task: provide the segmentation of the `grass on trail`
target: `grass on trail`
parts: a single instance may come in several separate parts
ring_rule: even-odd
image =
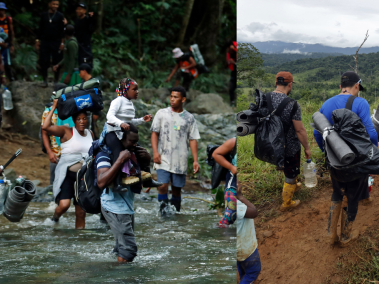
[[[324,282],[324,284],[350,283],[352,284],[375,283],[379,283],[379,225],[375,225],[372,229],[368,229],[354,244],[348,252],[340,256],[337,265],[337,273],[332,276],[328,276]]]

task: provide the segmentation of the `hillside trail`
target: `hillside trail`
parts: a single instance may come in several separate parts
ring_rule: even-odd
[[[309,202],[304,202],[297,208],[290,212],[286,212],[277,217],[262,224],[260,228],[256,228],[259,245],[258,245],[262,266],[261,274],[255,283],[266,284],[296,283],[319,284],[324,283],[329,276],[332,283],[340,283],[341,279],[337,274],[337,263],[344,253],[349,252],[349,247],[345,248],[341,248],[338,246],[331,247],[327,242],[327,225],[330,202],[332,191],[332,186],[329,182],[320,190],[319,195],[314,198]],[[377,176],[371,194],[373,201],[370,205],[365,205],[360,201],[357,216],[352,229],[359,229],[360,235],[369,227],[373,226],[379,219],[379,180]],[[273,235],[267,238],[263,236],[264,231],[271,231]],[[340,234],[340,219],[338,229],[338,234]]]

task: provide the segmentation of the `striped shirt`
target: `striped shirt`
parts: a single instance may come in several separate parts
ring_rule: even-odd
[[[130,189],[125,192],[114,192],[110,189],[105,188],[100,198],[101,200],[101,206],[107,211],[111,212],[115,214],[134,214],[134,193]],[[103,152],[99,152],[96,156],[96,170],[103,169],[110,169],[112,165],[112,161],[109,154]]]

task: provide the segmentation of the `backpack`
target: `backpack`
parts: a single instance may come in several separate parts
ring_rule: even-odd
[[[74,186],[75,192],[75,198],[80,207],[87,213],[96,214],[101,213],[101,206],[100,197],[103,191],[95,184],[96,164],[94,156],[90,156],[85,162],[82,167],[77,173],[76,181]]]
[[[334,110],[332,114],[333,123],[333,130],[337,132],[339,135],[355,154],[355,159],[347,165],[341,166],[332,166],[329,160],[330,158],[330,152],[328,158],[328,147],[325,148],[326,162],[330,170],[331,176],[337,180],[344,182],[349,182],[370,174],[379,174],[379,148],[372,144],[370,137],[362,121],[358,115],[352,111],[352,106],[355,96],[350,96],[346,104],[345,108]]]
[[[202,55],[197,44],[194,44],[190,46],[192,54],[197,64],[197,66],[196,67],[199,73],[200,74],[207,73],[211,73],[205,64],[205,63]]]
[[[280,168],[284,167],[286,137],[287,132],[290,127],[290,124],[284,124],[281,120],[280,116],[287,105],[291,102],[295,102],[290,115],[292,117],[297,110],[297,104],[295,100],[287,97],[282,101],[276,109],[273,109],[271,94],[270,92],[261,97],[259,102],[260,108],[258,111],[262,116],[258,121],[258,125],[255,131],[255,137],[254,154],[258,159],[275,165]]]
[[[91,78],[91,79],[85,82],[80,83],[73,86],[69,86],[65,88],[63,88],[57,91],[56,92],[55,94],[51,96],[51,100],[53,101],[53,100],[58,98],[63,94],[65,94],[71,92],[72,90],[76,91],[82,89],[91,89],[96,88],[100,89],[100,83],[99,79],[95,78]]]
[[[212,156],[213,152],[221,145],[208,145],[207,148],[207,158],[206,163],[210,166],[212,167],[211,176],[211,189],[214,189],[218,187],[221,181],[225,181],[228,170],[217,163]],[[237,143],[236,143],[234,148],[233,149],[225,158],[231,163],[236,153],[237,147]]]

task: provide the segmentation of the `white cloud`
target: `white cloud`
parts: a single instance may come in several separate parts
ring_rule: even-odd
[[[357,1],[349,0],[321,0],[315,1],[293,0],[287,0],[284,6],[282,0],[267,0],[265,1],[237,0],[237,39],[240,41],[248,41],[252,42],[261,41],[282,41],[289,42],[318,43],[326,45],[342,47],[352,47],[360,45],[368,29],[370,36],[364,47],[379,46],[379,37],[375,35],[379,34],[377,15],[379,12],[379,6],[375,0],[369,0],[361,1],[358,6]]]

